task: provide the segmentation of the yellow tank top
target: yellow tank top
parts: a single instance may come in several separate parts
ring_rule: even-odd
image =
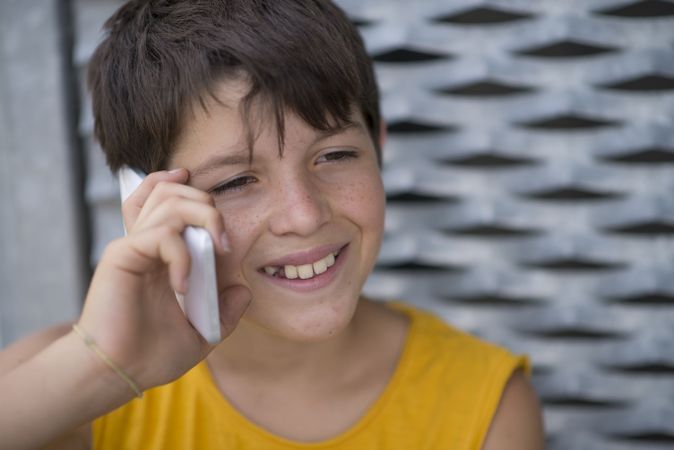
[[[531,368],[526,357],[514,355],[502,348],[480,340],[445,324],[433,315],[408,306],[396,304],[395,308],[404,312],[411,318],[410,329],[397,367],[385,390],[353,427],[329,440],[309,443],[296,442],[272,434],[241,415],[223,396],[214,383],[206,363],[202,362],[175,382],[146,391],[145,395],[94,421],[93,426],[93,448],[97,450],[184,450],[193,449],[216,450],[263,450],[384,449],[388,450],[455,449],[480,449],[507,381],[515,369],[522,368],[528,374]]]

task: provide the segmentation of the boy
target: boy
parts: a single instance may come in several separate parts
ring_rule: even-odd
[[[150,174],[122,207],[128,236],[111,243],[105,250],[89,288],[83,313],[75,327],[51,330],[8,348],[0,357],[0,392],[5,403],[0,424],[1,448],[32,448],[47,444],[101,449],[268,448],[443,448],[528,449],[543,448],[538,402],[522,372],[529,368],[525,359],[452,329],[430,315],[404,305],[373,302],[361,296],[361,288],[374,265],[382,238],[385,197],[379,172],[384,136],[373,69],[358,34],[343,13],[327,0],[211,0],[175,1],[129,1],[106,23],[107,35],[91,61],[89,72],[97,134],[113,172],[126,163]],[[215,242],[222,342],[210,347],[185,319],[172,291],[185,292],[190,261],[181,233],[189,224],[206,228]]]

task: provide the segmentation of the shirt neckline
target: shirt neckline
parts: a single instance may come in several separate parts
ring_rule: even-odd
[[[222,408],[241,425],[260,437],[284,446],[307,450],[333,447],[351,438],[360,432],[371,422],[376,419],[389,403],[391,398],[395,393],[402,382],[410,364],[411,349],[418,333],[420,315],[407,305],[396,302],[388,302],[387,306],[406,315],[410,321],[403,347],[393,372],[380,396],[372,403],[354,425],[333,437],[319,441],[309,442],[296,441],[275,434],[250,420],[234,407],[226,397],[218,388],[206,360],[202,361],[198,366],[202,376],[207,380],[205,384],[209,397],[217,399],[218,406]]]

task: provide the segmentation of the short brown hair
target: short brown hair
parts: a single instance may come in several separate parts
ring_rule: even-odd
[[[248,114],[254,98],[262,98],[271,108],[279,134],[279,150],[283,148],[284,113],[287,108],[317,130],[329,130],[349,124],[354,105],[360,109],[379,155],[379,98],[371,60],[355,27],[344,13],[328,0],[132,0],[123,5],[104,25],[106,34],[90,61],[87,78],[92,97],[96,136],[105,152],[108,164],[114,172],[125,164],[150,172],[165,168],[181,130],[186,108],[199,103],[205,107],[204,95],[213,95],[217,83],[245,75],[251,88],[242,101],[243,113]],[[249,131],[249,145],[253,136]]]

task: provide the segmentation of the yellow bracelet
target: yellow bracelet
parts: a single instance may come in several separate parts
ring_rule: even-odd
[[[126,382],[138,398],[142,398],[143,393],[135,382],[127,375],[123,369],[119,366],[106,354],[100,349],[93,339],[93,338],[88,335],[75,323],[72,328],[82,339],[86,345],[88,347],[107,365],[121,378]]]

